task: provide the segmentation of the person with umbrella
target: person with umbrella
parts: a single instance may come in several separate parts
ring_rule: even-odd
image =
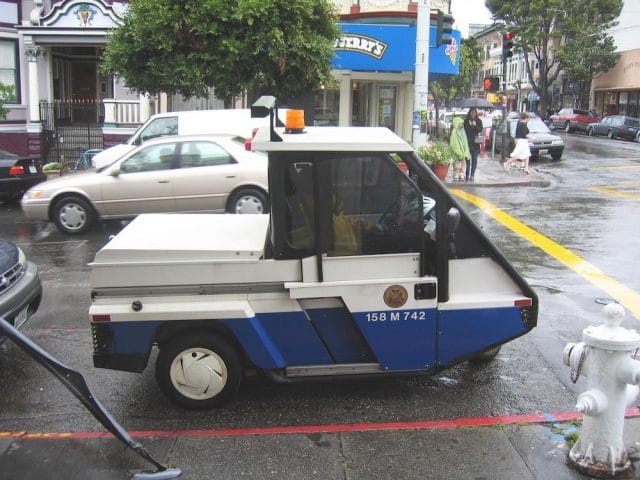
[[[482,144],[484,144],[484,135],[483,124],[478,115],[477,109],[473,107],[469,109],[469,110],[464,121],[464,129],[466,134],[471,157],[466,163],[465,180],[473,182],[477,164],[478,155]]]

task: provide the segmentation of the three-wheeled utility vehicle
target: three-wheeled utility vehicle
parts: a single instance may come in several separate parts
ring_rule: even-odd
[[[431,373],[463,361],[496,355],[500,345],[526,333],[536,325],[538,305],[536,294],[415,153],[412,147],[386,128],[274,126],[274,97],[262,98],[252,107],[255,115],[271,115],[271,127],[260,129],[252,142],[252,149],[268,153],[271,215],[152,214],[139,216],[98,252],[92,266],[92,302],[90,313],[96,367],[140,372],[146,367],[153,345],[159,348],[155,373],[162,391],[177,404],[189,408],[209,408],[226,402],[236,391],[247,368],[258,369],[282,380],[322,377]]]

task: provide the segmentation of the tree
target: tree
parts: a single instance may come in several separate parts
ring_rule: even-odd
[[[261,93],[269,93],[283,99],[291,98],[329,82],[331,78],[331,59],[338,30],[333,2],[325,0],[240,0],[231,2],[227,0],[131,0],[123,25],[112,32],[103,59],[102,72],[125,78],[127,86],[139,92],[152,93],[160,92],[179,93],[186,97],[207,96],[207,87],[213,87],[218,98],[229,99],[248,89]]]
[[[612,25],[622,9],[622,0],[609,0],[605,2],[598,0],[486,0],[486,5],[492,13],[495,20],[501,20],[507,25],[504,27],[516,35],[516,47],[521,48],[524,56],[528,79],[534,90],[540,97],[540,111],[546,111],[549,104],[549,88],[565,66],[560,59],[569,60],[561,53],[561,45],[578,46],[571,40],[596,32],[603,32]],[[595,43],[604,42],[604,35],[589,37]],[[532,62],[538,66],[537,79],[532,68]],[[569,50],[565,48],[565,52],[573,51],[576,56],[575,50]]]

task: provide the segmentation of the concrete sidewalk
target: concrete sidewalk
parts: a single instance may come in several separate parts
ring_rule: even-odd
[[[511,168],[507,171],[504,170],[498,154],[493,158],[489,152],[484,152],[479,155],[474,182],[466,182],[452,181],[453,169],[451,166],[446,179],[446,184],[452,188],[460,188],[484,186],[532,186],[545,187],[550,185],[550,181],[538,173],[535,167],[535,163],[530,164],[530,174],[525,174],[522,168]]]
[[[161,432],[132,432],[155,458],[182,471],[181,479],[227,479],[250,478],[272,479],[383,480],[530,480],[574,480],[587,478],[565,463],[570,443],[579,422],[555,422],[550,418],[548,423],[512,423],[475,427],[445,427],[308,433],[234,433],[219,431]],[[144,470],[152,470],[151,466],[112,437],[60,436],[56,438],[31,438],[27,435],[19,438],[0,438],[0,477],[4,479],[122,479]],[[637,478],[640,465],[640,417],[626,419],[625,432],[625,445],[636,469],[631,478]]]

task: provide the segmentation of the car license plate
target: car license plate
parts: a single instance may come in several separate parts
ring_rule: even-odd
[[[14,321],[14,326],[17,330],[18,329],[27,321],[28,317],[28,306],[24,308],[15,316]]]
[[[548,152],[548,150],[546,149],[542,149],[538,151],[538,154],[547,154]]]
[[[31,165],[30,164],[29,169],[30,173],[37,173],[37,168],[35,166]]]

